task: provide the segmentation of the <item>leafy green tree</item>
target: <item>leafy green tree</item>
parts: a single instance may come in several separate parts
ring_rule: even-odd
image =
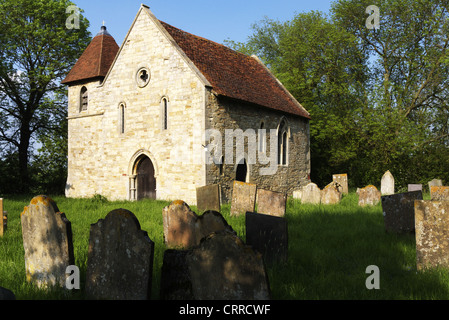
[[[34,144],[39,137],[50,136],[61,126],[66,107],[61,105],[56,109],[54,101],[65,89],[60,83],[90,41],[90,34],[87,29],[90,23],[80,14],[79,23],[73,29],[68,28],[66,23],[73,12],[66,13],[68,7],[74,5],[70,0],[1,0],[0,6],[0,72],[0,151],[18,155],[19,184],[21,192],[28,192],[30,188],[30,178],[29,167],[30,155]]]

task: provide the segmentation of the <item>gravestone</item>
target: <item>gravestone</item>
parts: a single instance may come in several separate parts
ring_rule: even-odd
[[[197,206],[199,212],[204,212],[210,210],[220,212],[220,187],[218,184],[214,184],[196,188],[196,192]]]
[[[74,260],[71,225],[70,221],[66,218],[65,214],[60,212],[55,202],[47,196],[42,195],[32,198],[29,206],[25,207],[21,215],[21,220],[23,243],[25,254],[25,259],[26,277],[29,282],[35,283],[38,287],[45,288],[51,286],[65,286],[66,274],[66,267],[74,264]]]
[[[341,186],[341,193],[344,194],[348,194],[348,179],[347,174],[334,174],[333,177],[333,182],[334,182]]]
[[[320,204],[321,198],[321,191],[318,186],[314,183],[310,183],[303,187],[299,190],[294,191],[293,196],[293,198],[298,199],[300,199],[302,204],[303,203]]]
[[[342,195],[341,193],[335,185],[336,184],[332,183],[328,185],[322,190],[321,191],[321,204],[336,204],[340,202]]]
[[[238,181],[234,181],[233,185],[231,205],[231,210],[230,212],[231,216],[238,216],[246,213],[247,212],[254,212],[255,210],[256,193],[257,187],[255,184],[246,183]]]
[[[429,189],[429,193],[430,191],[432,186],[442,186],[442,180],[440,179],[434,179],[428,182]]]
[[[16,300],[15,294],[11,291],[8,289],[1,287],[0,288],[0,301],[12,300]]]
[[[415,227],[416,249],[416,261],[418,270],[440,266],[445,267],[449,267],[449,244],[447,235],[449,228],[449,201],[437,201],[421,200],[415,202]]]
[[[145,300],[150,298],[152,281],[154,243],[148,236],[146,231],[141,230],[139,222],[133,213],[124,209],[117,209],[108,213],[106,217],[91,225],[90,232],[85,290],[88,299],[103,300]]]
[[[387,232],[400,233],[407,233],[414,232],[415,226],[415,219],[414,204],[415,200],[423,200],[422,191],[413,191],[409,192],[383,196],[381,197],[385,228]]]
[[[394,178],[390,171],[388,169],[382,177],[381,182],[381,195],[387,195],[394,194],[395,192],[395,183]]]
[[[286,219],[282,217],[272,216],[264,214],[246,212],[246,244],[250,246],[262,254],[267,265],[272,265],[276,263],[286,263],[288,258],[288,228]]]
[[[188,250],[176,250],[170,249],[165,251],[161,275],[161,299],[166,300],[264,300],[270,299],[270,294],[268,280],[261,254],[256,252],[249,246],[245,245],[241,239],[233,232],[227,230],[211,234],[202,240],[199,245]]]
[[[357,190],[358,195],[359,199],[358,201],[358,205],[363,207],[369,205],[374,206],[378,204],[381,199],[381,194],[378,190],[374,185],[369,185],[365,187]]]
[[[430,189],[431,200],[441,201],[448,200],[449,200],[449,187],[447,186],[431,186]]]
[[[422,191],[422,184],[408,184],[408,190],[409,192],[414,191]]]
[[[180,247],[181,248],[189,248],[199,244],[201,239],[213,232],[215,232],[227,229],[232,230],[232,229],[220,213],[215,211],[210,210],[206,211],[203,215],[199,216],[191,210],[187,203],[181,200],[174,201],[168,206],[164,208],[162,214],[163,218],[164,240],[167,247],[172,248]]]
[[[256,200],[257,206],[257,212],[265,214],[279,217],[283,217],[285,214],[287,197],[285,193],[276,192],[268,190],[261,189],[257,189],[257,196]]]

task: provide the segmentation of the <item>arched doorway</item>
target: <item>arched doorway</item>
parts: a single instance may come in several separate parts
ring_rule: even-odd
[[[246,182],[247,180],[247,176],[248,170],[246,162],[247,161],[243,158],[239,163],[237,166],[236,171],[236,176],[235,180],[237,181]]]
[[[153,164],[149,157],[144,155],[139,158],[136,162],[136,183],[137,183],[136,187],[137,191],[137,200],[140,200],[148,198],[151,199],[156,199],[156,183],[155,172]]]

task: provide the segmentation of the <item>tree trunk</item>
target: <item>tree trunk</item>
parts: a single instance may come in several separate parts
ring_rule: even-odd
[[[19,172],[20,182],[19,191],[23,194],[30,193],[30,183],[28,167],[28,151],[30,143],[31,134],[28,121],[23,121],[21,127],[20,142],[18,147],[19,159]]]

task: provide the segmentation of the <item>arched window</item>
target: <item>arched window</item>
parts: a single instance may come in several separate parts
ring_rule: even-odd
[[[283,118],[279,125],[278,132],[278,164],[281,165],[287,165],[288,149],[288,127],[286,122]]]
[[[167,97],[163,97],[161,100],[161,112],[162,124],[162,128],[163,130],[167,130],[168,128],[168,112],[169,102]]]
[[[118,120],[119,126],[119,132],[120,134],[124,134],[125,132],[125,116],[126,104],[122,102],[122,103],[119,104],[119,122]]]
[[[88,91],[86,87],[84,85],[81,89],[80,94],[80,109],[79,107],[80,112],[82,111],[86,111],[88,108]]]

